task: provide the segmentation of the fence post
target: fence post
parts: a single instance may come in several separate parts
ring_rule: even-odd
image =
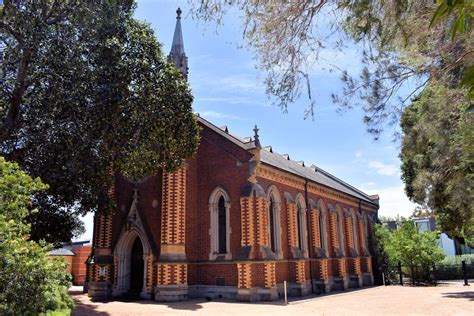
[[[462,267],[464,282],[464,286],[469,286],[468,281],[467,273],[466,262],[464,261],[462,261]]]
[[[403,281],[402,268],[400,260],[398,263],[398,269],[399,275],[400,285],[403,286]]]

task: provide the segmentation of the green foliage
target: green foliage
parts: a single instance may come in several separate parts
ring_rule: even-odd
[[[43,242],[38,243],[28,240],[29,225],[24,223],[25,218],[32,212],[30,198],[33,193],[48,188],[38,179],[33,179],[19,169],[17,164],[6,162],[4,158],[0,156],[0,291],[0,315],[36,315],[40,313],[59,309],[70,310],[73,304],[72,300],[66,292],[71,283],[71,276],[66,271],[66,263],[61,260],[51,260],[46,252],[52,248]]]
[[[454,265],[461,266],[463,260],[464,261],[469,265],[470,264],[474,264],[474,254],[464,254],[466,255],[447,256],[438,264],[441,265]]]
[[[466,68],[473,65],[473,38],[471,25],[473,1],[443,1],[421,0],[396,0],[362,1],[345,0],[331,1],[280,1],[234,0],[230,1],[204,0],[194,4],[193,16],[206,21],[215,20],[221,24],[225,12],[232,6],[242,12],[245,39],[250,47],[254,49],[260,67],[267,75],[266,81],[267,91],[286,111],[288,104],[300,97],[302,89],[307,91],[310,104],[307,113],[314,115],[315,101],[312,97],[309,78],[315,68],[340,72],[344,87],[342,91],[334,91],[333,101],[343,109],[359,106],[365,111],[364,121],[375,138],[389,125],[398,123],[402,109],[410,103],[412,97],[422,91],[431,79],[440,80],[448,86],[458,87]],[[320,57],[327,49],[344,51],[352,40],[358,42],[363,50],[362,60],[364,67],[361,73],[354,73],[349,69],[342,69]],[[436,9],[444,2],[450,9]],[[433,16],[437,16],[436,23],[432,22]],[[457,35],[451,40],[450,34]]]
[[[29,225],[25,224],[23,220],[31,213],[37,212],[37,210],[31,210],[30,196],[35,192],[47,189],[47,185],[44,185],[39,178],[33,179],[19,169],[18,165],[12,163],[6,162],[4,158],[0,156],[0,241],[19,238],[23,238],[27,236],[29,232]]]
[[[376,237],[383,246],[384,253],[388,256],[391,266],[396,266],[399,261],[403,266],[407,267],[413,272],[410,274],[414,275],[414,271],[417,267],[430,268],[442,260],[446,256],[438,246],[438,233],[425,231],[420,233],[412,221],[402,221],[397,231],[390,232],[380,224],[376,228]]]
[[[432,18],[430,25],[430,27],[444,19],[455,18],[454,22],[451,25],[451,39],[454,40],[457,33],[466,33],[470,32],[474,18],[474,1],[470,0],[458,0],[454,1],[446,0],[438,0],[437,2],[438,6],[435,13]],[[474,66],[471,62],[464,71],[464,76],[460,82],[460,86],[468,89],[467,97],[473,100],[474,98]],[[472,55],[472,51],[467,53]]]
[[[453,40],[457,33],[463,33],[471,28],[472,20],[474,17],[474,2],[471,0],[454,0],[456,1],[448,0],[436,0],[438,6],[431,20],[430,25],[431,26],[439,22],[443,19],[454,15],[455,19],[451,26],[451,35]]]
[[[133,181],[155,173],[159,167],[172,171],[196,151],[199,141],[198,124],[192,112],[192,97],[190,89],[180,73],[167,62],[151,27],[133,18],[134,2],[127,0],[108,0],[104,1],[5,1],[0,10],[2,29],[0,40],[4,43],[0,57],[2,79],[0,108],[0,151],[10,160],[15,160],[31,175],[40,177],[49,187],[48,191],[34,196],[33,201],[41,211],[30,218],[33,228],[32,239],[46,238],[50,241],[69,241],[78,225],[77,215],[96,210],[109,210],[113,208],[109,193],[114,174],[121,173]],[[67,213],[71,219],[63,221]],[[52,226],[45,230],[47,221]],[[55,235],[44,235],[48,231]]]
[[[372,240],[372,255],[375,261],[374,267],[378,267],[384,275],[385,281],[387,283],[395,283],[397,278],[396,271],[385,248],[384,241],[389,238],[389,231],[384,228],[383,224],[375,224],[374,238]],[[392,220],[391,218],[387,220]],[[384,222],[382,219],[382,223]]]
[[[465,110],[467,106],[461,90],[451,89],[439,84],[431,84],[403,113],[401,123],[403,133],[402,146],[400,157],[402,161],[402,179],[405,184],[406,193],[410,199],[432,210],[443,232],[447,233],[450,237],[472,242],[474,238],[474,131],[472,127],[474,123],[474,116]]]

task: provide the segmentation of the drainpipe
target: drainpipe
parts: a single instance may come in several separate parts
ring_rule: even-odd
[[[310,262],[309,268],[311,284],[311,292],[314,293],[314,288],[313,273],[311,261],[312,256],[311,252],[312,248],[311,243],[312,238],[311,234],[310,205],[309,206],[308,191],[307,189],[308,185],[308,180],[309,179],[305,178],[305,191],[304,189],[306,208],[307,208],[306,213],[307,211],[306,221],[308,233],[308,238],[307,242],[308,246],[308,250],[309,264]]]

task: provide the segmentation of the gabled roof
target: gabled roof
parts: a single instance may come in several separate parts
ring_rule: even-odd
[[[294,161],[287,158],[287,155],[282,155],[264,149],[260,153],[262,163],[272,166],[309,180],[311,181],[350,195],[370,203],[373,204],[377,204],[370,196],[336,177],[316,166],[307,167],[301,162]]]
[[[218,127],[206,120],[199,116],[197,116],[197,118],[198,122],[202,124],[220,135],[224,137],[235,144],[246,150],[253,149],[255,148],[255,144],[250,137],[245,138],[241,138],[228,132],[228,129],[222,129]]]
[[[307,168],[301,160],[299,162],[291,160],[288,154],[281,155],[272,150],[272,146],[265,146],[260,152],[260,158],[262,163],[290,173],[294,175],[336,190],[344,193],[374,205],[378,205],[378,199],[375,199],[351,185],[336,177],[324,170],[314,165]],[[239,146],[243,149],[247,150],[256,149],[255,142],[250,138],[240,138],[229,133],[227,128],[220,128],[216,126],[199,116],[197,116],[198,121],[205,126]]]

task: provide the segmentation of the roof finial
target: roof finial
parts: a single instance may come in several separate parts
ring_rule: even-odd
[[[254,138],[255,146],[259,148],[261,148],[261,145],[259,141],[259,137],[258,132],[259,130],[256,124],[254,130],[253,128],[254,134]]]
[[[182,10],[181,10],[179,6],[176,11],[177,15],[177,19],[180,19],[181,17]]]

